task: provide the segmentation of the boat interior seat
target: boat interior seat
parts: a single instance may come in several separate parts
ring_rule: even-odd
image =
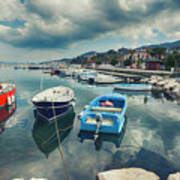
[[[122,112],[122,108],[106,107],[91,107],[92,112],[93,111],[97,111],[110,112]]]

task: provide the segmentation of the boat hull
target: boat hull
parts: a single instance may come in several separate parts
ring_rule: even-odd
[[[120,134],[123,128],[126,117],[127,116],[123,116],[121,119],[121,120],[118,121],[118,123],[112,126],[109,126],[103,125],[99,130],[100,133],[109,134],[116,134],[116,135]],[[95,132],[97,128],[97,125],[95,124],[81,123],[80,130],[82,131],[91,132]]]
[[[41,119],[47,121],[51,121],[55,119],[53,118],[57,118],[62,115],[63,115],[71,109],[72,109],[73,105],[73,103],[71,102],[62,102],[64,103],[58,102],[53,102],[55,103],[49,102],[33,102],[34,106],[35,105],[37,113],[37,115],[41,117]]]
[[[14,87],[10,87],[8,91],[4,92],[2,91],[0,94],[0,108],[6,106],[7,105],[11,105],[15,100],[15,96],[16,88]]]
[[[16,109],[16,102],[15,102],[10,106],[5,106],[0,108],[0,123],[7,120],[15,111]]]

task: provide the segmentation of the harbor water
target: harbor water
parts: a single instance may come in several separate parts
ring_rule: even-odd
[[[1,81],[8,80],[13,80],[16,84],[17,91],[16,96],[16,103],[17,107],[15,112],[4,124],[4,129],[0,136],[0,180],[11,180],[14,178],[23,178],[27,180],[33,178],[44,178],[50,180],[66,179],[62,160],[58,148],[57,137],[54,135],[55,131],[53,125],[37,123],[32,102],[31,101],[32,97],[40,91],[40,84],[43,85],[43,89],[49,88],[55,86],[66,86],[73,89],[76,97],[76,103],[74,109],[64,116],[59,120],[60,128],[65,124],[64,128],[71,127],[63,134],[61,134],[64,157],[71,180],[78,180],[83,179],[90,180],[94,179],[97,173],[105,170],[129,167],[139,167],[154,172],[163,179],[167,178],[168,174],[175,172],[180,171],[180,105],[161,94],[153,94],[150,92],[143,93],[123,92],[114,92],[115,93],[122,93],[127,96],[128,100],[127,117],[127,122],[120,136],[113,136],[101,135],[99,142],[94,143],[93,135],[85,133],[79,138],[80,121],[76,117],[82,111],[85,105],[87,105],[97,96],[113,92],[113,86],[112,85],[102,86],[90,86],[85,83],[81,83],[71,79],[61,78],[47,74],[43,74],[42,71],[36,70],[32,71],[24,70],[15,70],[6,68],[0,70]]]

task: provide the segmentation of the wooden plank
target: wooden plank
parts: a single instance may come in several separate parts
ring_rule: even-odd
[[[91,107],[92,112],[93,111],[97,111],[110,112],[122,112],[122,109],[121,108],[117,108],[103,107]]]

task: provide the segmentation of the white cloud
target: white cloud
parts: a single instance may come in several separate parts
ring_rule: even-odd
[[[154,0],[114,0],[110,1],[106,0],[97,1],[93,0],[88,0],[84,1],[78,0],[51,0],[53,1],[45,0],[38,0],[34,1],[30,0],[25,0],[24,5],[18,0],[8,0],[0,2],[0,21],[25,20],[24,26],[15,28],[2,24],[0,26],[0,41],[14,46],[15,47],[34,49],[53,48],[70,48],[74,43],[78,45],[80,41],[85,40],[100,39],[109,35],[122,37],[135,42],[132,44],[139,44],[138,40],[145,39],[149,42],[153,43],[158,35],[154,30],[155,29],[171,39],[178,39],[180,36],[180,19],[179,21],[180,14],[177,8],[174,8],[175,2],[171,2],[168,0],[159,0],[158,2]]]
[[[0,1],[0,21],[11,21],[17,18],[19,18],[23,19],[24,15],[24,7],[20,2],[19,0],[6,0],[4,1]]]
[[[119,4],[122,9],[126,11],[130,11],[139,10],[146,11],[148,7],[148,5],[152,4],[154,1],[155,0],[119,0]]]
[[[174,38],[172,37],[179,38],[180,38],[180,11],[170,11],[166,10],[164,11],[156,17],[158,18],[154,20],[155,27],[160,31],[167,35],[168,36]]]

